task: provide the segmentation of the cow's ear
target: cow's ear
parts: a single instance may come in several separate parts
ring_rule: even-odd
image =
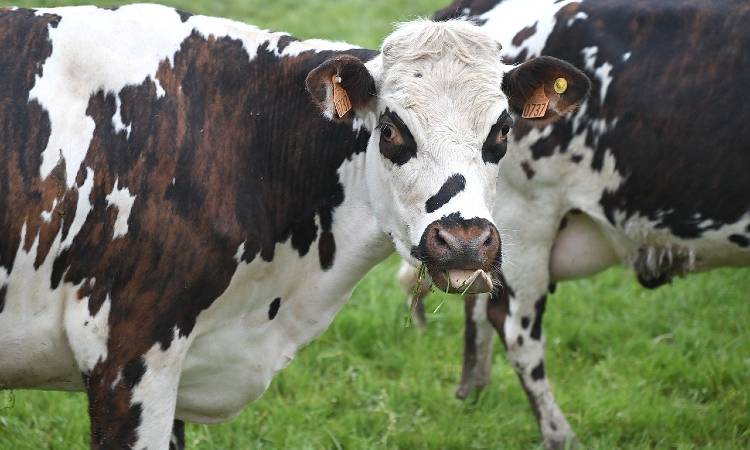
[[[503,79],[502,88],[508,99],[512,111],[525,120],[538,125],[546,125],[575,110],[587,98],[592,83],[584,73],[568,63],[553,57],[541,56],[525,62],[506,73]]]
[[[352,120],[355,111],[363,111],[376,96],[375,80],[361,60],[351,55],[339,55],[325,61],[309,73],[306,79],[306,89],[327,118],[334,120]]]

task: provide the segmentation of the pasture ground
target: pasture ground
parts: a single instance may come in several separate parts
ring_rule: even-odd
[[[631,273],[616,268],[589,280],[561,284],[550,300],[545,322],[548,342],[547,369],[559,402],[587,449],[750,449],[750,270],[721,270],[688,278],[652,292],[639,287]],[[428,328],[422,332],[406,326],[407,308],[393,278],[399,262],[394,256],[371,272],[325,334],[299,353],[296,359],[274,380],[268,392],[233,421],[222,425],[188,425],[186,442],[190,450],[305,449],[540,449],[537,429],[525,396],[498,343],[492,383],[484,392],[463,403],[452,397],[459,376],[462,346],[463,306],[458,298],[434,294],[428,301]],[[323,37],[376,47],[393,22],[428,14],[446,4],[448,0],[333,1],[186,0],[165,2],[193,12],[230,17],[273,29],[289,31],[301,37]],[[0,450],[75,450],[89,448],[85,397],[79,394],[23,391],[0,391]],[[91,2],[22,0],[16,6],[52,6]]]

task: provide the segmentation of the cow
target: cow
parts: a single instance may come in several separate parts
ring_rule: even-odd
[[[750,59],[745,55],[750,45],[750,9],[745,1],[708,2],[697,0],[636,1],[626,0],[540,0],[533,3],[519,0],[458,0],[433,16],[439,21],[462,16],[482,26],[502,43],[504,60],[516,65],[544,54],[564,59],[584,69],[592,81],[592,95],[573,116],[539,129],[519,123],[512,136],[513,145],[500,168],[494,219],[514,245],[503,246],[503,258],[511,262],[504,267],[504,288],[493,295],[467,296],[465,305],[466,325],[463,373],[456,395],[461,398],[489,383],[494,330],[498,332],[535,413],[545,448],[561,448],[575,440],[575,435],[554,398],[545,374],[543,319],[548,292],[554,292],[556,282],[586,277],[617,264],[632,268],[643,287],[655,288],[690,273],[719,267],[750,265],[750,130],[744,123],[750,116]],[[415,324],[424,322],[421,300],[429,291],[429,278],[417,281],[416,270],[405,262],[398,275],[403,286],[414,298]]]
[[[497,175],[513,122],[543,123],[574,109],[587,96],[590,80],[571,65],[553,58],[538,58],[516,68],[501,64],[498,41],[469,21],[413,21],[397,27],[377,52],[331,41],[303,40],[225,19],[193,15],[160,5],[130,5],[111,9],[84,6],[34,10],[9,8],[0,10],[0,121],[0,387],[84,391],[88,398],[92,449],[183,449],[185,421],[209,423],[229,420],[266,390],[274,374],[286,366],[300,347],[324,331],[364,274],[394,250],[414,264],[424,261],[433,278],[447,288],[486,292],[501,280],[501,239],[492,218]],[[539,88],[550,95],[546,113],[525,120],[517,116]],[[556,95],[553,84],[564,77],[569,90]]]

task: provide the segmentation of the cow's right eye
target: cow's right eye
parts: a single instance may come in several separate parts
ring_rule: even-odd
[[[379,145],[381,154],[396,165],[402,165],[412,158],[416,156],[416,145],[413,137],[408,129],[401,119],[396,114],[386,110],[380,120],[378,127],[380,135],[380,141]]]

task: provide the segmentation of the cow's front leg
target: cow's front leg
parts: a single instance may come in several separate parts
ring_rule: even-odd
[[[179,420],[174,420],[173,424],[172,433],[170,440],[169,450],[185,450],[185,425],[183,421]]]
[[[126,342],[110,341],[108,357],[98,362],[91,371],[84,375],[84,379],[88,396],[91,425],[91,448],[97,450],[162,450],[184,448],[184,428],[181,422],[174,420],[174,416],[179,378],[185,345],[175,338],[165,350],[161,343],[156,343],[145,352],[134,351]]]
[[[509,280],[509,289],[503,290],[504,297],[501,302],[488,304],[488,318],[501,335],[507,350],[507,357],[515,370],[522,384],[538,422],[543,440],[546,449],[559,449],[575,444],[576,439],[573,431],[555,400],[546,375],[544,361],[544,345],[543,320],[547,299],[548,277],[544,275],[542,284],[519,286],[516,292],[512,291],[514,284]],[[507,302],[508,307],[501,306]]]
[[[465,303],[465,318],[464,359],[461,380],[455,395],[460,399],[464,399],[470,395],[472,391],[484,388],[490,381],[493,358],[494,336],[494,331],[487,319],[487,304],[490,294],[481,294],[477,295],[466,295],[464,299]]]

